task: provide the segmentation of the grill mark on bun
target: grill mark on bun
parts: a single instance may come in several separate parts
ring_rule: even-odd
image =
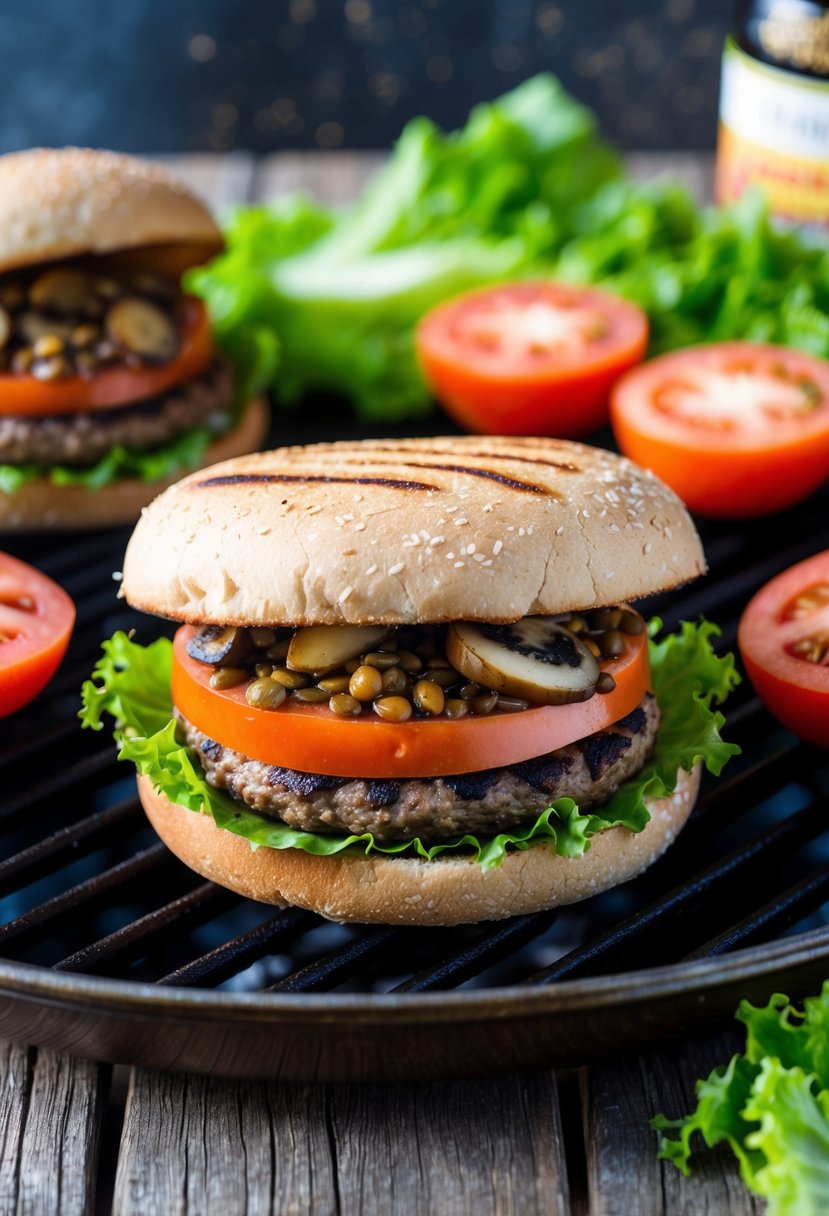
[[[433,484],[419,481],[401,480],[382,477],[324,475],[305,474],[236,474],[214,477],[191,483],[193,489],[218,486],[230,486],[242,484],[286,484],[304,484],[309,483],[375,485],[383,487],[408,491],[435,491],[439,488]]]
[[[520,492],[557,498],[561,497],[555,489],[533,482],[521,480],[495,470],[474,466],[400,459],[393,462],[400,469],[421,469],[456,473],[491,480],[507,488]],[[370,478],[310,477],[306,480],[331,481],[349,481],[369,483],[376,481],[386,484],[383,480]],[[388,460],[360,454],[360,462],[362,466],[373,464],[390,464]],[[422,483],[408,483],[419,488]],[[296,476],[295,480],[305,480]],[[332,458],[337,454],[331,453]]]
[[[560,462],[522,455],[506,450],[494,450],[489,451],[464,449],[464,455],[484,459],[499,459],[519,463],[531,464],[544,467],[551,467],[560,471],[577,473],[582,470],[570,461]],[[441,456],[450,454],[439,449],[413,448],[402,446],[402,450],[432,456]],[[375,445],[375,450],[392,452],[396,450],[389,446]],[[449,468],[454,467],[446,465],[441,467]]]

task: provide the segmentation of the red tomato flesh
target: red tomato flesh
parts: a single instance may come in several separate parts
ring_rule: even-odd
[[[675,490],[691,510],[719,519],[767,515],[798,502],[818,487],[829,473],[829,363],[796,350],[738,342],[690,348],[665,355],[625,374],[611,393],[611,423],[622,452],[655,472]]]
[[[188,296],[183,303],[180,319],[181,345],[174,358],[163,364],[131,368],[124,365],[105,367],[89,377],[75,375],[49,382],[41,381],[30,375],[8,371],[0,373],[0,415],[43,416],[104,409],[145,399],[159,394],[200,374],[215,356],[208,316],[203,302]]]
[[[601,667],[615,678],[616,689],[580,703],[557,706],[537,706],[523,711],[457,719],[439,717],[396,723],[384,721],[369,711],[358,718],[342,718],[323,705],[287,700],[277,710],[259,710],[246,704],[243,686],[218,691],[208,685],[213,668],[189,657],[186,644],[198,629],[186,625],[177,631],[174,641],[172,696],[175,707],[194,725],[218,743],[264,763],[333,776],[377,778],[411,778],[468,773],[520,762],[550,752],[614,724],[637,706],[651,685],[646,635],[625,636],[625,650],[618,658],[602,660]]]
[[[455,420],[470,431],[488,434],[582,436],[606,423],[609,388],[621,374],[644,357],[648,338],[648,318],[638,307],[599,290],[552,282],[528,281],[487,288],[452,299],[426,314],[416,330],[416,345],[423,374],[437,398]]]
[[[747,673],[761,700],[777,719],[801,738],[829,748],[829,549],[788,569],[769,582],[752,598],[744,612],[739,625],[738,642]]]
[[[68,645],[75,619],[75,609],[71,599],[58,585],[37,570],[5,553],[0,552],[0,717],[7,716],[28,702],[45,686],[60,664]]]

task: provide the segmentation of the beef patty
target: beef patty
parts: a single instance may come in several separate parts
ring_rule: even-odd
[[[226,360],[217,358],[201,376],[133,405],[80,413],[31,417],[0,415],[0,463],[49,465],[62,464],[82,466],[93,463],[117,444],[136,450],[147,450],[161,446],[185,430],[205,424],[219,432],[228,428],[234,387],[232,371]]]
[[[608,800],[620,784],[640,770],[652,751],[661,713],[654,697],[648,693],[638,707],[611,727],[551,753],[512,765],[463,775],[398,780],[340,778],[282,768],[251,759],[208,738],[178,713],[181,731],[188,745],[198,752],[208,781],[260,813],[279,819],[295,829],[324,833],[372,833],[379,842],[394,842],[419,837],[425,841],[444,840],[467,832],[489,835],[532,823],[547,806],[560,797],[572,797],[583,810]]]

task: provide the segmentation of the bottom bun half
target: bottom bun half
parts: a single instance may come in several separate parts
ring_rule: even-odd
[[[143,508],[165,489],[181,478],[189,470],[180,470],[167,478],[152,483],[129,477],[92,491],[82,486],[58,486],[45,477],[29,482],[12,494],[0,493],[0,531],[66,530],[111,527],[134,522]],[[264,440],[268,426],[268,407],[263,398],[254,398],[244,409],[236,426],[213,442],[206,450],[202,464],[206,466],[257,450]]]
[[[501,865],[485,872],[474,859],[442,856],[433,861],[378,855],[316,856],[294,849],[251,848],[246,840],[216,826],[211,817],[175,805],[143,776],[138,778],[139,795],[148,818],[167,847],[195,872],[244,896],[269,904],[300,906],[337,922],[443,926],[506,918],[580,901],[634,877],[653,863],[675,839],[695,805],[700,777],[699,766],[690,774],[681,771],[673,795],[646,803],[652,818],[640,834],[617,826],[595,835],[588,853],[575,860],[556,855],[543,845],[509,853]]]

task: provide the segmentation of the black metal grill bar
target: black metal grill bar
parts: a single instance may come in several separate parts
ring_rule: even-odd
[[[116,888],[124,886],[171,859],[164,845],[159,843],[135,854],[127,860],[91,878],[44,902],[22,915],[0,926],[0,944],[6,946],[13,941],[18,943],[48,929],[57,920],[69,912],[74,913],[82,906],[103,898]]]
[[[794,741],[763,757],[737,775],[727,779],[721,778],[716,787],[700,799],[686,830],[684,839],[693,835],[703,826],[708,833],[711,827],[708,817],[715,813],[719,816],[744,813],[774,794],[782,784],[786,784],[791,780],[799,755],[805,746]]]
[[[99,536],[81,539],[73,538],[71,545],[61,545],[47,554],[35,559],[38,567],[51,577],[67,584],[71,583],[72,578],[76,571],[92,566],[111,566],[111,570],[116,569],[120,559],[117,554],[123,555],[126,540],[109,535]],[[110,565],[114,560],[117,565]]]
[[[55,870],[61,865],[86,855],[112,835],[116,829],[121,830],[124,823],[137,814],[140,805],[137,798],[133,797],[89,816],[56,832],[17,854],[0,861],[0,897],[5,895]]]
[[[45,729],[42,726],[29,737],[12,747],[0,752],[0,777],[7,768],[19,766],[21,762],[40,754],[49,752],[74,734],[78,728],[78,722],[70,718]]]
[[[5,825],[38,804],[57,795],[65,794],[67,789],[73,788],[102,775],[109,770],[115,770],[118,764],[116,750],[109,740],[107,746],[101,750],[76,762],[58,770],[45,779],[6,801],[0,808],[0,824]]]
[[[99,970],[103,963],[127,955],[133,957],[147,949],[173,926],[179,932],[203,923],[219,915],[239,900],[238,896],[212,883],[205,883],[195,889],[67,957],[54,965],[55,970],[90,973]]]
[[[319,918],[313,914],[298,908],[286,908],[265,922],[159,979],[158,984],[178,986],[194,986],[215,985],[237,974],[249,965],[285,943],[292,942],[314,925],[319,923]]]
[[[785,849],[793,850],[827,828],[826,812],[829,799],[822,799],[785,820],[666,894],[649,906],[565,955],[550,966],[527,978],[526,984],[549,984],[583,974],[633,942],[659,924],[663,929],[669,922],[694,907],[704,895],[710,895],[760,861]]]
[[[668,627],[674,627],[682,619],[694,620],[700,616],[716,617],[725,604],[736,601],[742,606],[757,588],[792,564],[810,556],[821,547],[819,536],[809,535],[796,540],[782,552],[774,553],[739,569],[731,568],[725,571],[722,578],[707,579],[696,589],[684,595],[680,601],[660,614]]]
[[[422,970],[390,991],[397,993],[434,991],[454,987],[477,975],[547,931],[551,927],[558,915],[558,909],[514,918],[493,928],[488,927],[487,935],[477,942],[449,956],[430,968]]]
[[[404,941],[408,930],[392,926],[381,926],[361,935],[340,949],[299,969],[283,979],[263,990],[270,992],[307,992],[331,989],[373,965]]]
[[[785,931],[813,912],[829,899],[829,865],[824,865],[771,901],[686,956],[690,959],[720,955],[734,949],[751,945]]]

